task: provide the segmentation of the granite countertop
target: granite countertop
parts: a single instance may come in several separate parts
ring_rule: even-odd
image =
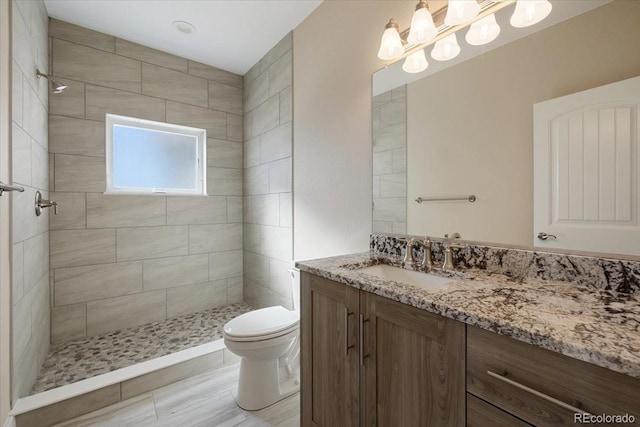
[[[526,277],[514,278],[485,270],[471,269],[448,273],[452,281],[435,290],[426,290],[406,284],[381,279],[356,271],[360,268],[381,263],[402,266],[401,259],[367,252],[363,253],[296,262],[296,266],[303,271],[311,273],[418,308],[507,336],[590,363],[640,379],[640,296],[590,288],[567,283]],[[435,269],[429,273],[439,275],[447,274]]]

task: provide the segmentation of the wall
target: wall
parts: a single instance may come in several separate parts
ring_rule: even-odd
[[[601,7],[410,84],[407,90],[408,116],[408,195],[458,195],[475,194],[478,199],[475,203],[433,203],[419,205],[408,201],[408,234],[439,236],[456,231],[465,239],[531,246],[533,238],[533,104],[583,90],[640,75],[640,56],[632,54],[640,37],[640,2],[616,1]],[[611,31],[593,32],[596,27],[607,27]]]
[[[48,146],[47,115],[49,86],[47,80],[36,78],[36,68],[48,73],[47,15],[43,1],[35,1],[13,1],[12,6],[12,121],[12,166],[13,182],[25,187],[24,193],[13,192],[12,240],[12,401],[28,394],[49,346],[50,317],[49,290],[49,244],[48,211],[37,218],[34,209],[35,190],[40,190],[46,199],[48,195]]]
[[[393,233],[406,234],[407,230],[406,217],[407,195],[406,191],[407,179],[407,141],[406,137],[407,127],[407,113],[406,84],[399,87],[380,94],[373,98],[373,136],[372,140],[373,158],[373,216],[372,233]]]
[[[292,37],[289,33],[261,59],[244,77],[244,108],[245,114],[244,137],[244,296],[247,303],[256,308],[275,305],[291,306],[291,278],[288,271],[292,266],[292,153]]]
[[[51,217],[51,265],[53,277],[52,341],[56,342],[98,334],[237,302],[243,300],[242,281],[242,77],[104,34],[52,19],[49,28],[53,76],[70,86],[63,94],[50,96],[51,198],[59,202],[59,215]],[[105,195],[104,122],[105,112],[207,129],[207,186],[209,197],[121,196]]]
[[[294,30],[293,62],[294,88],[294,219],[294,259],[306,259],[368,250],[369,234],[372,228],[372,183],[371,112],[372,106],[371,77],[373,72],[384,65],[376,56],[384,26],[392,16],[398,18],[403,28],[408,27],[416,2],[398,1],[325,1]]]
[[[4,198],[0,199],[0,425],[5,425],[11,405],[11,352],[12,348],[11,337],[11,319],[12,309],[11,296],[12,292],[11,273],[12,244],[11,239],[11,202],[12,196],[5,194]],[[11,101],[11,94],[12,80],[11,71],[13,67],[11,53],[11,16],[12,2],[0,2],[0,181],[4,183],[11,183],[11,136],[12,132]]]

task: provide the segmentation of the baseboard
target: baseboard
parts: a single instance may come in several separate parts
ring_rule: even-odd
[[[222,340],[212,342],[111,372],[30,396],[18,399],[10,413],[10,418],[16,418],[13,427],[48,427],[102,408],[152,390],[217,368],[227,364],[238,362],[227,351]]]

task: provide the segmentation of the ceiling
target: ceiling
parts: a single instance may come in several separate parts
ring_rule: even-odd
[[[273,46],[300,23],[320,4],[322,0],[92,0],[44,0],[49,16],[58,19],[190,59],[238,74],[243,75],[269,51]],[[171,27],[175,20],[186,21],[195,26],[196,31],[190,34],[184,34]]]

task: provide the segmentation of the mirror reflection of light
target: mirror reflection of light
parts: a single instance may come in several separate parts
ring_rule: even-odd
[[[436,42],[436,43],[431,53],[432,58],[439,61],[446,61],[455,58],[460,52],[460,47],[458,44],[456,35],[457,34],[453,33],[448,36]]]
[[[472,24],[465,38],[468,43],[472,45],[483,45],[489,43],[497,38],[500,33],[500,26],[498,25],[494,14],[491,14]]]
[[[418,73],[427,69],[428,67],[428,63],[425,54],[424,49],[419,49],[419,50],[406,57],[403,67],[403,70],[408,73]]]

